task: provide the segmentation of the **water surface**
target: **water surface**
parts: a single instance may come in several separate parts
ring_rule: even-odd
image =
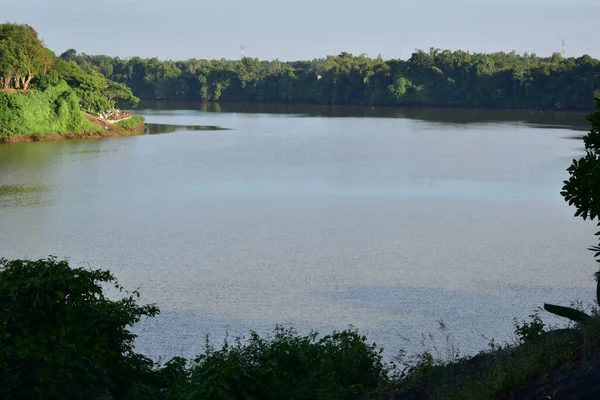
[[[75,264],[113,270],[125,287],[142,291],[142,301],[158,303],[162,316],[139,325],[138,350],[152,357],[192,356],[202,350],[204,333],[220,341],[226,333],[243,334],[253,329],[266,333],[279,323],[297,327],[300,331],[342,329],[351,324],[386,349],[388,356],[404,347],[409,353],[422,350],[424,345],[445,346],[447,334],[464,353],[485,349],[488,339],[507,340],[513,331],[513,318],[523,319],[546,301],[567,304],[574,299],[592,300],[592,274],[597,268],[587,247],[594,244],[594,227],[577,219],[558,193],[571,159],[581,154],[581,142],[569,138],[582,134],[586,124],[579,113],[507,111],[244,105],[200,105],[192,103],[151,103],[138,110],[148,121],[152,135],[114,139],[21,143],[0,146],[0,257],[67,257]],[[448,326],[445,331],[437,330],[441,319]]]

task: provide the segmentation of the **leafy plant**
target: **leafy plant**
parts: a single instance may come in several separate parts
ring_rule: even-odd
[[[576,208],[575,217],[579,216],[586,220],[597,220],[600,215],[600,95],[597,91],[595,99],[597,111],[586,117],[591,125],[591,130],[583,139],[586,151],[586,155],[578,160],[574,159],[571,165],[567,170],[571,177],[565,181],[561,194],[570,205]],[[588,323],[593,317],[577,309],[549,304],[544,304],[544,309],[549,312],[572,320],[578,323]],[[600,270],[594,274],[596,282],[596,301],[600,306]],[[600,262],[600,246],[593,246],[588,250],[595,251],[596,262]],[[596,236],[600,236],[600,232],[596,232]],[[596,224],[600,226],[600,221]]]
[[[113,275],[108,271],[71,268],[67,262],[51,257],[34,261],[0,259],[0,398],[13,399],[78,399],[109,394],[134,392],[139,385],[143,385],[153,364],[147,359],[133,351],[134,336],[128,328],[144,316],[154,316],[160,311],[153,305],[137,305],[138,292],[127,293],[118,284]],[[111,285],[125,296],[118,300],[109,300],[103,293],[103,285]]]
[[[541,319],[537,311],[530,315],[530,321],[522,321],[520,325],[515,318],[515,333],[519,339],[523,343],[531,343],[537,341],[545,331],[545,324]]]
[[[41,136],[54,133],[78,133],[99,131],[100,127],[90,122],[81,114],[77,97],[72,89],[63,81],[56,85],[47,87],[44,91],[40,91],[25,93],[11,93],[0,91],[0,138],[21,134],[36,134]]]
[[[374,345],[367,344],[365,338],[352,329],[338,332],[319,338],[315,331],[305,336],[299,335],[295,330],[277,327],[271,337],[263,338],[253,331],[246,343],[239,338],[232,343],[226,341],[219,350],[207,344],[205,352],[196,359],[191,369],[191,383],[185,392],[185,398],[190,399],[344,399],[362,398],[365,394],[377,389],[387,382],[386,369],[382,361],[381,351]]]

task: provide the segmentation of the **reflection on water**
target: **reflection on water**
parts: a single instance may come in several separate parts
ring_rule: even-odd
[[[91,149],[87,150],[70,150],[65,153],[67,154],[98,154],[112,152],[116,151],[116,149]]]
[[[149,112],[153,114],[164,113],[176,110],[180,113],[184,110],[214,113],[272,114],[298,115],[307,117],[360,118],[403,118],[450,124],[492,123],[503,122],[527,123],[531,126],[542,128],[585,130],[589,129],[589,124],[585,118],[587,113],[583,111],[531,110],[491,109],[439,108],[368,106],[285,104],[246,103],[211,103],[191,101],[141,101],[139,108],[143,113]]]
[[[46,192],[50,191],[50,186],[44,185],[18,184],[0,184],[0,207],[5,206],[25,206],[39,204],[43,203],[45,201],[43,195]]]
[[[150,123],[146,123],[146,134],[160,134],[177,132],[186,131],[216,131],[227,130],[229,129],[216,126],[188,125],[174,125],[168,124]]]
[[[5,184],[0,186],[0,196],[21,195],[26,195],[44,192],[50,187],[46,186],[36,185],[14,184]]]

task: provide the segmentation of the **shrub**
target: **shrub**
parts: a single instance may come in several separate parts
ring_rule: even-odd
[[[67,262],[49,258],[35,261],[23,260],[0,260],[0,398],[11,399],[78,399],[89,397],[95,398],[102,394],[113,394],[133,392],[148,379],[152,364],[149,360],[133,352],[134,335],[127,328],[144,316],[155,316],[159,310],[153,305],[137,305],[138,294],[124,292],[110,272],[69,267]],[[109,300],[104,296],[102,285],[112,284],[124,297],[118,300]]]
[[[55,86],[49,86],[45,90],[28,93],[16,93],[0,92],[0,137],[18,134],[36,134],[43,135],[55,133],[77,133],[98,131],[100,127],[90,122],[81,114],[77,97],[74,92],[64,81]]]
[[[531,343],[537,341],[544,334],[545,330],[545,325],[540,317],[537,311],[529,316],[530,321],[522,321],[519,325],[518,320],[514,319],[515,329],[514,333],[516,334],[518,338],[520,343]]]
[[[22,127],[24,123],[23,112],[23,96],[12,94],[4,91],[0,91],[0,138],[9,136],[20,133]]]
[[[226,341],[220,349],[216,350],[208,344],[205,353],[198,357],[191,369],[191,382],[183,394],[186,399],[317,399],[341,399],[364,398],[367,393],[374,391],[387,381],[387,371],[382,361],[381,352],[376,346],[367,344],[365,336],[361,336],[354,330],[347,330],[318,338],[317,333],[313,332],[305,336],[298,335],[294,330],[277,327],[272,336],[265,339],[253,332],[245,345],[239,338],[232,345]]]

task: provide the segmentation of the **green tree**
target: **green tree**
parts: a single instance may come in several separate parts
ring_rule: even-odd
[[[568,170],[570,177],[565,182],[561,193],[569,205],[576,207],[575,215],[587,220],[596,221],[599,227],[600,207],[600,92],[595,97],[597,111],[587,117],[591,127],[590,132],[583,138],[586,154],[578,160],[574,160]],[[581,323],[591,318],[580,311],[567,307],[545,304],[545,310]],[[600,306],[600,270],[594,274],[597,285],[597,302]],[[596,261],[600,263],[600,245],[590,248],[595,254]],[[596,235],[600,237],[600,230]]]
[[[130,88],[123,84],[111,81],[107,81],[108,85],[104,91],[104,94],[107,99],[112,102],[117,99],[122,100],[130,104],[131,106],[136,107],[139,103],[139,98],[134,96]]]
[[[380,57],[373,59],[363,55],[357,56],[344,52],[334,56],[306,61],[283,62],[279,60],[265,61],[247,57],[240,60],[197,60],[177,61],[134,58],[126,60],[99,55],[80,55],[64,54],[64,59],[74,59],[83,69],[94,68],[109,79],[129,86],[134,94],[144,99],[157,99],[217,101],[249,101],[298,102],[329,104],[382,104],[509,108],[593,108],[593,92],[600,88],[600,61],[586,56],[566,59],[556,53],[550,57],[539,57],[534,54],[523,54],[499,52],[487,54],[431,48],[427,51],[416,50],[408,60],[384,60]]]
[[[144,316],[155,316],[159,311],[154,305],[137,305],[138,293],[128,294],[118,300],[110,300],[103,294],[103,286],[109,285],[123,292],[112,274],[108,271],[71,268],[66,261],[57,261],[54,257],[35,261],[21,260],[0,260],[0,397],[7,399],[65,399],[98,398],[102,396],[128,393],[134,390],[136,385],[144,380],[153,363],[132,351],[135,335],[128,328]]]
[[[9,24],[0,24],[0,75],[2,75],[2,85],[5,89],[10,88],[11,84],[16,89],[20,89],[27,90],[32,79],[38,74],[47,70],[50,63],[49,55],[34,29],[28,25]]]

